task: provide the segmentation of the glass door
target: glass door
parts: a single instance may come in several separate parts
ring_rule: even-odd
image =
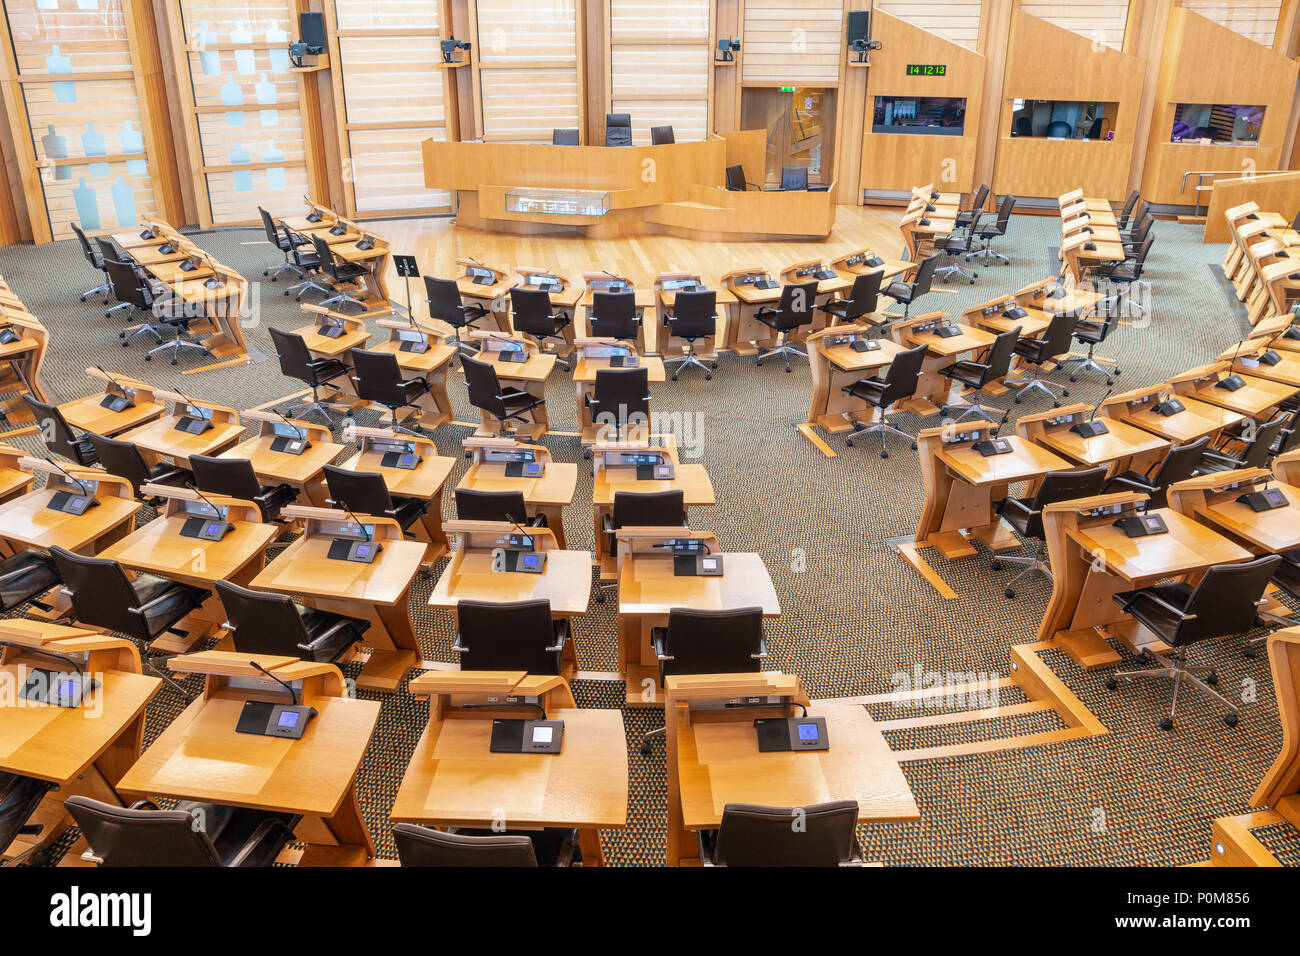
[[[833,179],[836,90],[810,87],[754,88],[744,89],[742,96],[742,129],[764,128],[768,132],[765,177],[765,186],[773,189],[780,184],[782,167],[807,167],[810,185],[828,185]]]

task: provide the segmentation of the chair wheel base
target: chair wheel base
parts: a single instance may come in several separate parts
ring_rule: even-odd
[[[648,744],[643,744],[640,748],[640,752],[642,756],[650,756],[652,752],[652,747]]]
[[[1118,687],[1118,681],[1113,677],[1105,679],[1104,686],[1109,690],[1116,690]]]
[[[1174,727],[1174,723],[1171,717],[1164,717],[1159,722],[1160,729],[1167,731],[1171,731]]]

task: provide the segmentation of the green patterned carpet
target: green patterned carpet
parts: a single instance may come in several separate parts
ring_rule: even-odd
[[[897,675],[915,670],[1008,675],[1008,646],[1032,640],[1050,591],[1042,579],[1023,587],[1014,603],[1001,593],[1013,571],[992,572],[985,556],[951,564],[926,555],[961,598],[944,602],[886,546],[885,538],[913,532],[923,499],[916,455],[893,438],[891,458],[830,438],[839,457],[824,458],[791,425],[807,416],[811,384],[804,359],[787,376],[780,365],[724,356],[711,383],[695,371],[651,388],[655,411],[703,413],[703,455],[720,504],[693,513],[692,526],[715,531],[726,549],[760,551],[775,582],[784,613],[767,627],[772,667],[800,674],[814,698],[873,694],[896,690]],[[1227,730],[1217,710],[1188,694],[1172,734],[1157,729],[1169,688],[1156,681],[1105,691],[1101,674],[1080,672],[1062,653],[1048,653],[1049,664],[1112,732],[1101,736],[1007,752],[911,762],[903,766],[923,813],[920,823],[863,828],[866,856],[890,864],[1181,864],[1207,857],[1212,818],[1245,811],[1250,794],[1279,747],[1280,733],[1266,660],[1244,660],[1234,642],[1197,646],[1192,657],[1217,664],[1226,694],[1249,692],[1239,728]],[[142,362],[143,344],[122,350],[115,334],[125,321],[105,318],[98,302],[81,304],[76,294],[98,280],[73,243],[0,249],[0,272],[55,336],[44,372],[48,389],[62,402],[92,391],[83,370],[93,363],[245,409],[297,390],[279,375],[266,326],[292,328],[304,323],[279,286],[265,284],[257,323],[244,322],[250,345],[266,354],[251,365],[181,378],[169,365]],[[1149,328],[1121,328],[1099,352],[1121,360],[1121,388],[1133,388],[1205,361],[1241,336],[1245,317],[1219,270],[1223,247],[1200,245],[1198,229],[1161,221],[1148,266],[1156,312]],[[665,805],[664,749],[642,758],[636,738],[663,719],[658,711],[626,712],[632,792],[627,829],[603,834],[607,856],[616,864],[662,864]],[[400,692],[385,699],[381,720],[361,773],[362,806],[383,855],[392,856],[387,811],[426,716],[426,705]],[[938,285],[922,306],[952,312],[1055,273],[1056,220],[1017,216],[1004,247],[1013,264],[979,269],[978,282]],[[1051,712],[888,734],[897,749],[1037,732],[1062,726]],[[580,668],[607,672],[615,668],[615,604],[593,604],[574,630]],[[253,230],[201,234],[198,244],[253,279],[280,257]],[[417,580],[411,604],[426,659],[451,661],[452,616],[426,607],[430,582]],[[590,470],[582,468],[575,503],[565,514],[571,548],[591,548]],[[573,390],[563,370],[556,370],[547,391],[553,429],[574,431]],[[580,679],[574,689],[582,706],[619,706],[622,684]],[[150,740],[179,711],[180,699],[164,688],[150,709]],[[576,438],[547,437],[557,460],[582,461]],[[1072,399],[1096,401],[1105,382],[1093,372],[1072,389]],[[436,436],[443,454],[454,454],[467,429],[448,425]],[[459,421],[470,417],[458,371],[449,388]],[[1294,834],[1271,835],[1284,859],[1296,859]],[[1013,409],[1031,413],[1046,407],[1041,394]],[[916,713],[872,705],[878,719]],[[461,457],[449,482],[453,488],[466,466]],[[1004,704],[1024,699],[1014,688],[1001,696]],[[900,418],[913,433],[923,423]]]

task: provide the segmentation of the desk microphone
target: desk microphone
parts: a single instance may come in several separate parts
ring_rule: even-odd
[[[507,512],[504,516],[518,533],[519,537],[528,541],[529,545],[527,551],[505,550],[502,555],[504,564],[503,569],[507,571],[516,571],[532,573],[540,573],[544,570],[546,558],[545,553],[536,549],[536,536],[528,532]]]
[[[349,560],[367,564],[372,563],[377,555],[382,549],[382,545],[373,539],[364,522],[348,508],[346,502],[341,499],[332,499],[332,504],[345,512],[360,529],[364,537],[364,541],[344,538],[336,538],[332,541],[328,550],[328,557],[340,560]]]
[[[98,364],[93,367],[101,372],[108,380],[110,384],[117,388],[121,396],[120,400],[112,396],[106,396],[105,400],[100,401],[101,406],[116,412],[135,407],[135,403],[128,395],[128,390],[118,380]]]
[[[273,450],[280,451],[287,451],[292,454],[300,454],[311,447],[311,443],[305,430],[272,406],[267,409],[274,414],[293,429],[298,436],[297,440],[301,446],[295,451],[291,443],[283,443],[281,448],[274,447],[279,439],[273,440],[272,445]]]
[[[234,529],[234,525],[224,517],[221,509],[217,506],[200,491],[194,482],[188,482],[184,485],[195,494],[206,505],[212,510],[214,518],[221,522],[220,527],[211,527],[212,523],[199,520],[195,525],[191,525],[189,519],[185,524],[191,528],[182,530],[183,535],[188,530],[193,530],[193,537],[200,537],[206,540],[220,541],[225,535]]]
[[[249,659],[248,664],[254,668],[265,676],[275,681],[287,690],[290,694],[295,707],[299,706],[299,697],[292,685],[273,674],[255,661]]]
[[[252,659],[247,664],[280,685],[290,693],[293,704],[289,706],[272,704],[268,702],[251,700],[245,701],[236,729],[237,732],[293,739],[301,739],[308,723],[318,713],[315,708],[299,704],[299,696],[292,685],[278,677]]]
[[[187,405],[187,413],[181,416],[175,429],[192,434],[201,434],[213,426],[211,419],[211,409],[206,410],[193,399],[177,390],[176,394],[180,395]],[[194,409],[194,417],[188,414],[188,409]],[[194,425],[199,425],[196,431]]]
[[[998,437],[1001,429],[1007,422],[1011,413],[1009,408],[1004,414],[1003,418],[991,432],[987,438],[973,443],[970,447],[984,457],[988,457],[1010,453],[1013,449],[1008,439]]]
[[[77,516],[84,514],[88,509],[100,504],[91,491],[86,483],[69,472],[61,465],[48,456],[44,456],[44,460],[55,467],[64,475],[79,486],[82,492],[81,497],[66,491],[58,491],[51,498],[48,504],[48,508]]]
[[[1091,438],[1109,433],[1108,426],[1103,422],[1094,421],[1101,406],[1113,391],[1114,387],[1113,383],[1099,402],[1095,405],[1086,419],[1073,425],[1069,430],[1085,438]]]
[[[43,697],[40,693],[41,689],[39,682],[33,684],[30,676],[18,691],[21,698],[62,707],[74,708],[79,706],[87,692],[100,686],[100,682],[86,674],[81,664],[73,658],[55,654],[44,650],[9,641],[0,640],[0,646],[14,647],[24,653],[35,655],[67,665],[71,665],[76,674],[76,681],[71,683],[61,679],[57,688],[47,688]],[[52,677],[58,672],[49,672]]]

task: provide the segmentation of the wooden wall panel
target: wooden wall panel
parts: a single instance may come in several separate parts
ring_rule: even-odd
[[[1184,0],[1183,7],[1262,45],[1272,47],[1282,7],[1281,0]]]
[[[844,55],[844,35],[845,13],[842,0],[745,0],[742,45],[742,81],[744,85],[765,86],[791,84],[814,86],[833,86],[838,84],[840,68]]]
[[[1028,0],[1019,6],[1020,11],[1077,34],[1115,50],[1123,49],[1127,23],[1129,0]]]
[[[875,10],[892,16],[916,27],[973,50],[977,50],[980,34],[983,0],[900,0],[880,0],[875,5]]]
[[[631,115],[634,144],[648,143],[650,126],[672,125],[677,141],[705,139],[710,131],[709,111],[712,65],[711,3],[707,0],[608,0],[608,112],[625,112]]]

